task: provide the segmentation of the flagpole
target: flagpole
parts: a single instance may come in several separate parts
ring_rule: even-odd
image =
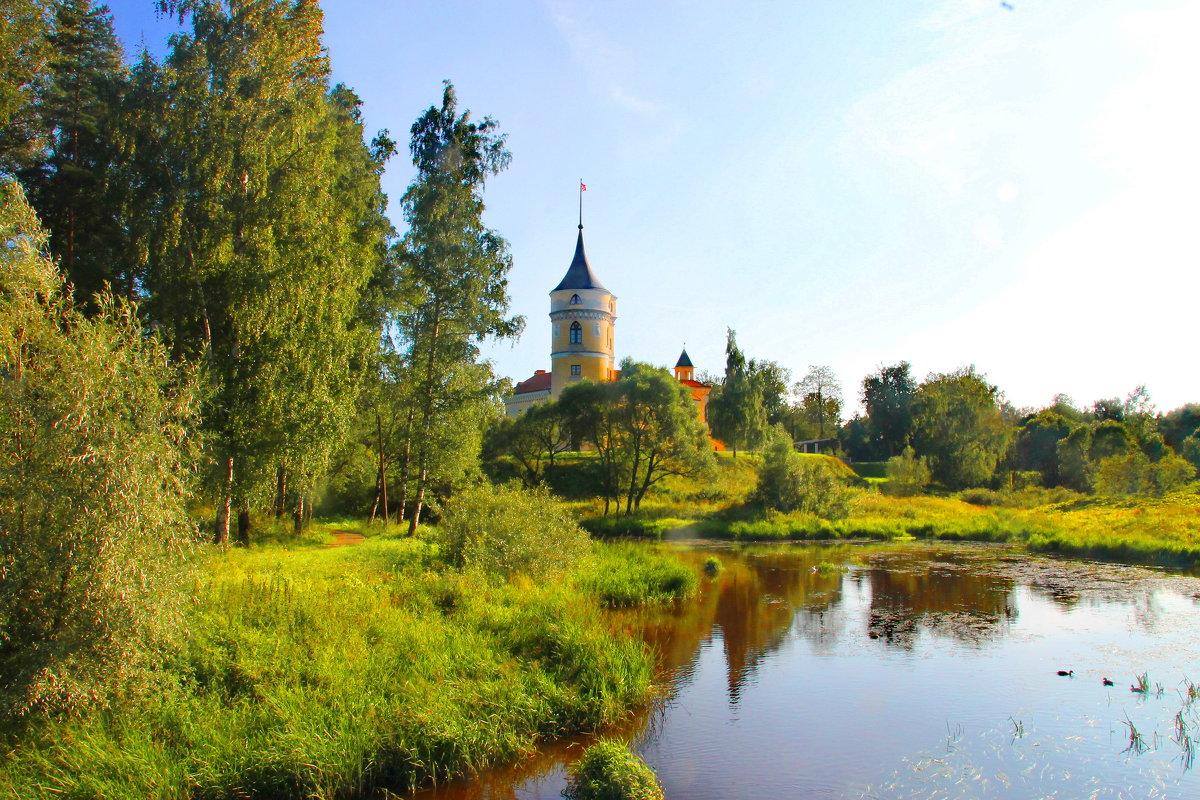
[[[581,177],[579,183],[579,228],[581,231],[583,227],[582,222],[582,202],[583,182]]]

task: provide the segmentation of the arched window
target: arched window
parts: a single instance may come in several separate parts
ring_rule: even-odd
[[[569,340],[571,344],[582,344],[582,327],[578,321],[576,321],[571,324],[570,329]]]
[[[574,305],[582,304],[581,297],[577,294],[573,294],[569,301],[569,304]]]

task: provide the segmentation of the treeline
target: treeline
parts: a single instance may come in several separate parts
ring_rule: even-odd
[[[184,24],[160,62],[144,52],[128,60],[115,36],[107,8],[86,0],[6,0],[5,52],[0,74],[0,177],[18,181],[49,235],[49,250],[87,316],[103,315],[112,298],[131,302],[143,330],[163,343],[171,363],[188,374],[197,398],[195,505],[210,508],[213,540],[249,542],[256,518],[264,514],[306,524],[315,498],[332,482],[334,496],[366,512],[374,502],[383,516],[405,517],[416,527],[432,487],[440,492],[472,470],[482,428],[496,416],[501,385],[478,353],[482,339],[517,335],[523,322],[507,315],[508,245],[481,223],[484,181],[508,166],[509,154],[494,121],[459,112],[453,87],[412,126],[410,150],[417,175],[400,202],[408,232],[398,237],[387,218],[380,177],[396,146],[386,130],[366,137],[361,101],[348,86],[331,84],[328,56],[322,45],[322,13],[315,0],[160,0],[156,8]]]
[[[708,416],[713,435],[735,448],[759,448],[768,441],[771,428],[781,429],[794,440],[812,440],[822,451],[839,454],[855,462],[891,462],[893,475],[954,489],[971,487],[1016,488],[1034,485],[1108,494],[1157,495],[1195,479],[1200,463],[1200,404],[1189,404],[1166,413],[1157,412],[1145,387],[1137,387],[1126,399],[1107,398],[1082,408],[1064,394],[1043,409],[1018,408],[1006,401],[1001,390],[972,366],[916,380],[907,361],[882,367],[861,381],[859,396],[865,412],[841,422],[842,392],[835,373],[826,366],[812,366],[802,381],[790,384],[790,372],[773,362],[744,358],[731,331],[728,336],[726,369],[722,376],[707,376],[714,385]]]

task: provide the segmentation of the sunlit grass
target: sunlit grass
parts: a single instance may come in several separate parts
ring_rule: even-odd
[[[420,539],[376,537],[352,548],[283,550],[276,547],[213,553],[200,572],[188,639],[181,643],[149,693],[115,701],[109,709],[74,719],[37,723],[7,743],[0,759],[0,797],[145,798],[291,798],[368,796],[380,786],[397,792],[523,756],[544,739],[599,729],[622,718],[650,692],[651,658],[641,643],[616,637],[604,622],[600,604],[629,605],[688,593],[695,586],[695,571],[662,553],[639,554],[601,547],[576,577],[540,585],[525,579],[504,582],[441,568],[431,546]],[[601,577],[622,589],[603,588]]]

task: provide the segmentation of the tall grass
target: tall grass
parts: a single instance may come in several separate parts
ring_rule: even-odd
[[[642,644],[616,638],[604,624],[597,599],[576,589],[576,579],[540,585],[526,579],[504,582],[439,569],[429,546],[418,540],[377,537],[356,547],[326,550],[233,552],[213,557],[197,587],[189,636],[155,680],[161,688],[155,701],[117,700],[108,710],[79,718],[39,723],[7,739],[0,761],[0,797],[145,798],[320,798],[368,796],[382,787],[398,793],[527,754],[544,738],[598,729],[621,718],[648,695],[652,661]],[[610,569],[622,569],[625,562],[609,561]]]
[[[599,600],[603,605],[613,608],[626,607],[677,600],[694,594],[699,584],[699,579],[694,569],[670,555],[645,546],[628,543],[614,543],[597,548],[590,560],[579,572],[579,585],[583,591]]]

